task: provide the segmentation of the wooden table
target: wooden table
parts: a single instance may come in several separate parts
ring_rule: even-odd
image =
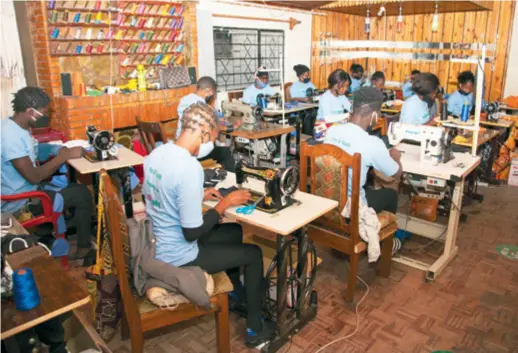
[[[480,157],[474,157],[469,153],[454,153],[454,159],[444,164],[440,164],[436,166],[425,164],[420,161],[420,146],[418,146],[402,143],[395,147],[402,152],[401,157],[401,163],[404,172],[412,174],[441,179],[455,183],[452,199],[452,203],[447,226],[427,221],[407,215],[398,213],[398,228],[407,230],[408,232],[433,239],[441,238],[445,233],[444,248],[442,255],[431,265],[423,262],[399,255],[393,258],[394,261],[425,271],[427,281],[433,281],[455,256],[458,250],[456,242],[459,220],[461,212],[465,178],[480,164]]]
[[[283,110],[285,115],[296,113],[297,113],[311,109],[315,109],[319,107],[319,105],[315,103],[299,103],[297,104],[291,108]],[[265,117],[272,117],[279,116],[283,113],[281,109],[265,109],[264,108],[263,113]]]
[[[4,340],[44,322],[89,303],[90,298],[87,292],[79,287],[69,276],[57,261],[49,257],[47,252],[41,247],[35,247],[7,256],[6,260],[13,269],[24,268],[31,268],[34,274],[35,279],[41,299],[40,305],[29,311],[17,311],[13,300],[6,301],[2,301],[1,316],[1,339]]]
[[[479,132],[478,143],[477,147],[478,147],[490,141],[503,133],[502,132],[501,130],[487,130],[483,132]],[[464,142],[458,142],[454,139],[452,143],[456,145],[471,148],[473,143],[472,141],[473,137],[471,136]]]
[[[92,174],[94,188],[95,198],[97,198],[97,177],[99,172],[103,169],[109,172],[109,171],[116,172],[121,181],[126,216],[130,219],[133,215],[132,198],[130,178],[129,167],[144,164],[144,157],[130,150],[123,146],[120,146],[118,150],[117,159],[95,162],[91,162],[85,158],[72,159],[67,162],[71,166],[73,170],[81,174]],[[71,173],[71,179],[75,180],[75,175]]]
[[[233,131],[229,132],[222,131],[220,132],[231,137],[231,147],[234,148],[235,144],[235,138],[237,137],[250,140],[253,150],[253,166],[259,166],[260,162],[259,155],[259,141],[263,139],[281,136],[280,137],[280,167],[286,167],[286,163],[287,147],[286,143],[287,135],[296,129],[293,126],[270,123],[262,121],[255,124],[237,124],[241,118],[232,116],[226,119],[236,126]]]
[[[298,250],[298,271],[297,275],[299,279],[297,293],[299,294],[306,290],[312,290],[308,281],[301,278],[306,278],[306,272],[308,249],[308,239],[303,227],[338,206],[338,202],[299,191],[294,194],[295,199],[300,201],[300,205],[293,205],[273,214],[266,213],[258,210],[249,215],[238,214],[235,207],[228,209],[225,213],[241,222],[264,229],[276,234],[277,252],[277,296],[276,307],[278,335],[263,348],[260,352],[275,352],[287,342],[312,319],[316,316],[316,307],[307,303],[298,309],[288,309],[286,296],[288,288],[287,280],[288,270],[288,252],[291,248],[288,244],[291,237],[295,237]],[[264,194],[264,182],[249,177],[247,182],[242,187]],[[226,188],[236,185],[235,174],[229,172],[226,179],[217,186]],[[208,201],[203,204],[208,207],[214,207],[216,203],[212,201]]]

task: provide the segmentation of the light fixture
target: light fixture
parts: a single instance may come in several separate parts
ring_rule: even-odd
[[[384,15],[386,11],[386,8],[382,5],[379,10],[377,14],[380,17]]]
[[[370,11],[371,10],[367,9],[367,15],[365,19],[365,33],[369,34],[370,32]]]
[[[402,6],[400,3],[399,10],[399,14],[397,18],[396,28],[397,32],[397,33],[401,33],[403,30],[403,19],[402,10]]]
[[[435,7],[435,12],[433,16],[432,25],[432,32],[434,32],[434,33],[438,31],[439,16],[438,13],[438,2],[436,2]]]

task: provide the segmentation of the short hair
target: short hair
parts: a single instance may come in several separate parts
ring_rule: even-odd
[[[381,71],[378,71],[374,72],[371,78],[371,81],[376,81],[380,79],[385,80],[385,76],[383,72]]]
[[[305,66],[306,65],[298,64],[300,65],[295,65],[293,68],[296,73],[297,76],[300,76],[305,73],[310,71],[309,67]]]
[[[381,109],[384,96],[381,91],[373,87],[362,87],[354,92],[353,99],[353,107],[352,111],[354,116],[368,116],[375,112],[379,112]]]
[[[28,87],[23,88],[16,92],[12,101],[11,100],[13,112],[25,112],[29,108],[33,108],[37,110],[46,107],[50,104],[51,100],[47,93],[42,90],[41,88],[28,86]]]
[[[212,107],[207,104],[203,102],[198,102],[191,105],[185,109],[181,118],[181,131],[189,130],[193,131],[200,130],[203,132],[209,132],[216,128],[219,128],[218,121],[218,116],[216,112]],[[205,131],[208,129],[210,131]]]
[[[417,75],[421,73],[419,70],[412,70],[411,73],[411,75]]]
[[[412,90],[418,95],[422,95],[422,96],[430,94],[437,91],[439,87],[440,83],[438,77],[431,73],[422,73],[417,75],[413,82],[412,86]]]
[[[269,73],[264,66],[262,66],[258,68],[256,72],[256,76],[258,77],[262,77],[269,76]]]
[[[337,84],[343,84],[347,81],[348,81],[350,85],[351,79],[348,73],[346,72],[342,69],[337,69],[330,74],[328,78],[328,82],[329,88],[331,88]]]
[[[212,77],[206,76],[199,78],[197,82],[197,89],[206,89],[208,88],[216,90],[217,88],[217,84],[215,80]]]
[[[350,68],[350,72],[353,73],[362,73],[363,75],[364,69],[361,64],[359,64],[353,63]]]
[[[474,74],[470,71],[463,71],[465,72],[461,72],[458,76],[458,83],[460,84],[464,84],[470,82],[474,83],[475,82],[475,78]]]

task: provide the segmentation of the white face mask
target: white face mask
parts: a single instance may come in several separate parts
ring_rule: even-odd
[[[44,115],[36,109],[34,108],[32,108],[33,111],[37,113],[40,117],[43,117]],[[37,121],[38,119],[32,116],[30,117],[34,120],[32,121]]]
[[[199,159],[201,159],[207,157],[214,149],[214,142],[210,141],[209,142],[201,144],[199,150],[197,157]]]
[[[377,124],[378,120],[378,114],[379,113],[375,112],[372,114],[371,123],[370,121],[370,126],[372,126],[376,124]],[[374,124],[373,122],[374,119]]]

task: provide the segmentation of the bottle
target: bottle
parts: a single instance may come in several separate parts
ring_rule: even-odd
[[[469,117],[470,109],[470,105],[466,102],[465,102],[462,108],[461,113],[461,117],[460,117],[462,122],[464,122],[468,121]]]
[[[141,92],[145,92],[147,89],[146,75],[146,71],[144,65],[140,64],[138,65],[137,66],[137,72],[138,90]]]
[[[448,114],[447,112],[448,108],[448,104],[447,100],[444,100],[442,104],[441,118],[439,119],[442,121],[444,121],[448,119]]]

